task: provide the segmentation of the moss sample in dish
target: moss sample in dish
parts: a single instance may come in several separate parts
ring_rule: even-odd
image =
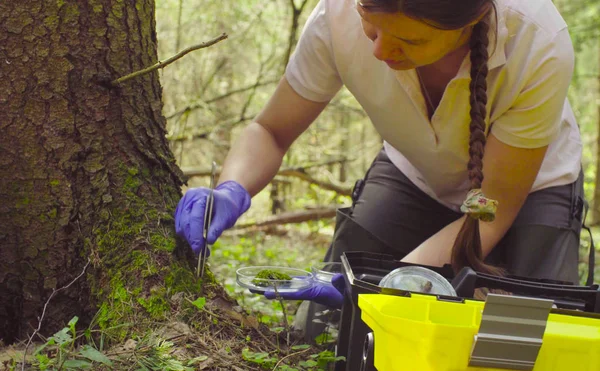
[[[270,286],[268,282],[264,280],[277,280],[279,281],[290,280],[293,278],[285,273],[281,273],[267,269],[266,269],[259,272],[251,282],[257,286],[264,287]]]

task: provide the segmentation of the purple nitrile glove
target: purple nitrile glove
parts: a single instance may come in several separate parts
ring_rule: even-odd
[[[209,244],[213,244],[225,230],[232,227],[243,213],[247,211],[251,204],[251,197],[244,187],[234,181],[227,181],[215,187],[214,192],[213,214],[210,227],[208,231],[207,239]],[[179,202],[175,212],[175,223],[176,233],[185,239],[190,245],[195,254],[201,254],[205,242],[203,236],[204,217],[207,198],[210,193],[210,189],[202,187],[189,189]],[[210,250],[206,252],[208,257],[210,254]]]
[[[341,309],[343,305],[345,286],[345,281],[342,274],[340,273],[333,276],[331,284],[316,281],[312,286],[306,289],[288,293],[278,293],[281,298],[285,300],[307,300],[333,308]],[[268,299],[275,299],[277,296],[275,291],[268,290],[263,295]]]

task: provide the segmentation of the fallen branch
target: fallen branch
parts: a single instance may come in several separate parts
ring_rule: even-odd
[[[280,359],[276,364],[272,371],[273,371],[277,370],[278,366],[286,359],[291,357],[296,356],[305,352],[306,352],[312,348],[308,348],[294,353],[289,354]]]
[[[287,224],[300,223],[308,221],[333,218],[336,214],[338,207],[334,206],[335,207],[327,207],[316,209],[299,211],[287,212],[274,216],[268,218],[262,221],[251,221],[238,224],[231,229],[242,229],[252,227],[263,227],[271,225]]]
[[[347,196],[351,196],[352,192],[352,188],[341,185],[319,180],[314,178],[305,172],[292,170],[284,170],[276,175],[283,176],[288,176],[295,177],[327,190],[333,191],[341,195]]]
[[[344,196],[351,196],[352,192],[352,188],[341,184],[319,180],[306,173],[306,170],[310,168],[325,166],[333,164],[346,162],[348,160],[344,158],[339,158],[337,159],[332,159],[317,163],[313,163],[301,166],[292,167],[279,170],[274,179],[276,181],[282,181],[281,177],[293,177],[297,178],[324,189],[332,191]],[[211,170],[203,168],[191,168],[183,170],[184,175],[189,178],[211,176]],[[220,175],[221,169],[218,167],[216,174],[217,178]]]
[[[67,285],[58,289],[59,290],[54,290],[44,305],[42,313],[39,319],[38,327],[29,338],[24,351],[23,358],[23,362],[21,370],[24,371],[25,369],[27,351],[35,335],[40,331],[41,327],[46,311],[48,305],[52,298],[59,292],[68,288],[73,284],[81,277],[82,277],[90,263],[90,259],[88,257],[88,262],[84,267],[81,273],[76,277]]]
[[[294,166],[280,169],[277,175],[288,175],[295,172],[304,172],[311,168],[320,167],[340,163],[353,161],[353,159],[348,159],[344,157],[335,157],[337,158],[332,158],[319,162],[307,163],[303,165]],[[190,168],[186,169],[182,169],[185,176],[190,178],[193,177],[203,177],[211,175],[211,168]],[[221,167],[217,167],[217,175],[219,175],[221,171]]]
[[[193,51],[211,46],[227,38],[227,34],[223,33],[223,34],[216,38],[212,40],[193,46],[187,48],[175,55],[169,58],[164,62],[159,61],[159,62],[152,66],[132,73],[119,78],[111,82],[111,86],[117,86],[128,80],[147,74],[156,70],[161,69],[181,58],[185,55]]]

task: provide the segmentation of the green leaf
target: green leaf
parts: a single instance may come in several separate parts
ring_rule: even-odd
[[[63,363],[63,367],[67,369],[86,369],[91,368],[92,364],[86,361],[80,360],[68,360]]]
[[[83,346],[79,353],[84,357],[91,360],[95,362],[98,362],[104,364],[108,366],[112,366],[112,361],[105,355],[94,348],[88,345],[84,345],[86,346]]]
[[[314,367],[318,365],[318,363],[316,361],[312,360],[309,360],[305,361],[301,361],[299,364],[299,366],[306,367]]]
[[[302,350],[310,348],[310,345],[308,344],[300,344],[302,345],[298,345],[292,346],[292,350]]]
[[[199,297],[199,298],[195,300],[195,301],[191,303],[198,308],[200,310],[202,310],[204,307],[206,303],[206,298],[204,297]]]
[[[73,329],[78,321],[78,317],[76,316],[72,318],[68,323],[69,328]]]
[[[204,355],[202,355],[194,358],[188,361],[186,365],[189,366],[191,366],[197,363],[202,362],[208,360],[209,357]]]
[[[276,370],[279,371],[300,371],[296,368],[294,368],[284,364],[279,366],[278,366]]]
[[[60,346],[61,346],[66,343],[68,343],[72,341],[72,337],[69,333],[70,329],[68,328],[63,328],[63,329],[54,334],[51,339],[52,339]]]

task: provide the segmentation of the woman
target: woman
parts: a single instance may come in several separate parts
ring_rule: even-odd
[[[275,175],[289,146],[314,120],[343,85],[356,97],[385,141],[346,215],[351,221],[381,241],[380,248],[406,262],[440,266],[449,262],[457,269],[467,265],[484,272],[513,274],[576,282],[583,193],[580,162],[582,148],[577,124],[566,97],[575,61],[567,27],[550,0],[361,0],[321,0],[310,16],[284,76],[268,104],[234,144],[226,160],[215,195],[215,212],[207,241],[211,244],[249,208],[251,197],[260,191]],[[190,188],[176,210],[177,232],[186,238],[197,254],[204,244],[201,233],[207,190]],[[327,259],[336,261],[344,250],[367,250],[376,245],[348,244],[343,241],[351,230],[339,227]],[[292,297],[328,304],[334,292],[321,288]]]

